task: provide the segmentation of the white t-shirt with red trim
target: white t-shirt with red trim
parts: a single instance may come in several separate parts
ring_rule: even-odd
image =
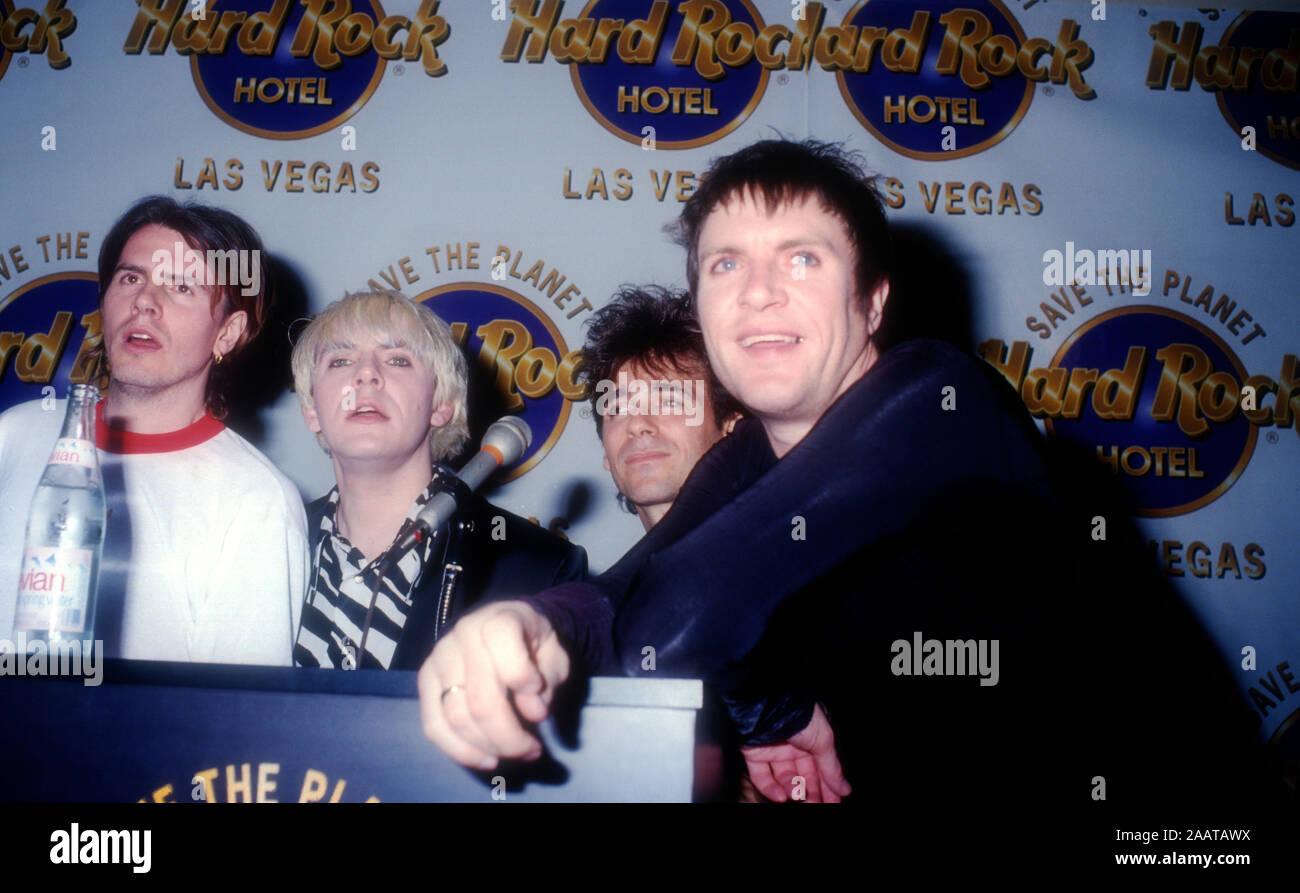
[[[96,440],[109,513],[100,570],[95,635],[104,641],[105,656],[133,659],[276,665],[289,665],[308,571],[308,552],[303,504],[297,488],[256,448],[209,414],[183,430],[150,435],[120,431],[104,425],[102,402],[97,409]],[[11,639],[28,510],[66,413],[66,401],[59,400],[47,411],[35,400],[0,413],[0,638]]]

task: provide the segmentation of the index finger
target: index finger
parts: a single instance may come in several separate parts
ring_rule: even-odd
[[[546,718],[556,689],[568,677],[569,657],[558,642],[548,621],[543,617],[526,608],[516,613],[513,609],[509,613],[518,617],[523,627],[524,651],[492,645],[490,651],[500,676],[513,695],[513,702],[519,716],[530,722],[540,722]],[[484,630],[484,636],[490,640],[495,636],[512,637],[514,633],[513,625],[491,625]]]
[[[509,693],[516,684],[530,685],[529,671],[541,678],[532,664],[522,621],[518,615],[504,613],[486,621],[479,632],[479,641],[464,651],[466,675],[465,704],[469,719],[498,756],[532,758],[541,752],[540,742],[525,731],[509,698]]]

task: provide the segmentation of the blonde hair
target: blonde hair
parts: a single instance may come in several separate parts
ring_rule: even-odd
[[[415,303],[399,292],[390,289],[345,294],[344,298],[331,304],[313,318],[296,340],[291,359],[295,390],[303,407],[314,409],[312,374],[318,360],[324,351],[351,344],[359,335],[367,335],[382,343],[390,343],[408,348],[435,375],[433,405],[451,404],[454,412],[447,424],[434,430],[430,440],[432,461],[441,461],[457,454],[469,438],[467,411],[467,363],[448,325],[424,305]],[[319,433],[317,439],[328,454],[329,448]]]

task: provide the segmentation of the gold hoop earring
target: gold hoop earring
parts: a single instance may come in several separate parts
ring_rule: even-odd
[[[223,359],[223,355],[219,352],[214,352],[214,365],[219,366]]]

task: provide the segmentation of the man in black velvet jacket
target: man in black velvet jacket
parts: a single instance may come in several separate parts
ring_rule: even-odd
[[[1095,517],[1055,480],[1054,461],[1016,396],[984,365],[944,343],[915,340],[881,354],[873,342],[889,293],[889,235],[880,198],[854,159],[831,145],[767,141],[717,161],[684,209],[678,232],[712,368],[719,381],[754,414],[700,460],[668,514],[616,566],[598,578],[472,613],[437,647],[419,674],[426,735],[461,763],[488,769],[501,757],[535,757],[541,747],[517,720],[540,721],[573,659],[590,672],[701,677],[723,693],[744,742],[752,779],[770,799],[838,800],[854,787],[885,807],[943,808],[992,800],[1020,808],[1097,802],[1109,783],[1111,799],[1148,803],[1245,791],[1233,773],[1248,765],[1254,742],[1238,721],[1241,705],[1193,624],[1138,565],[1121,564],[1122,545],[1094,538]],[[1178,684],[1149,697],[1133,679],[1156,665],[1179,674]]]
[[[305,421],[332,457],[338,486],[306,508],[313,570],[293,657],[298,665],[322,667],[416,669],[457,617],[478,602],[527,593],[586,576],[586,552],[471,492],[438,462],[456,454],[468,438],[465,360],[447,325],[427,308],[395,292],[378,291],[350,295],[326,308],[302,332],[292,353],[295,384]],[[442,489],[455,489],[460,508],[452,522],[392,563],[377,562],[426,502]]]

